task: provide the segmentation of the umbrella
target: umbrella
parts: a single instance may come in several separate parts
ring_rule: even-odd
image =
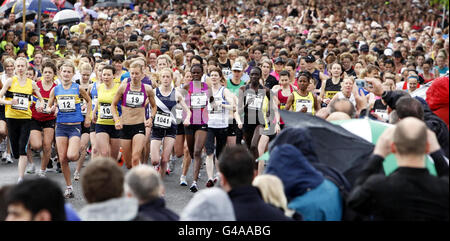
[[[16,3],[16,0],[10,0],[7,2],[6,0],[0,8],[0,13],[5,13],[5,16],[9,14],[12,8]]]
[[[302,132],[295,130],[299,128],[307,128],[311,136],[311,141],[312,148],[317,156],[316,162],[322,163],[336,170],[346,177],[349,183],[353,184],[359,176],[363,167],[369,158],[373,151],[374,145],[362,138],[348,131],[342,127],[331,123],[318,117],[302,113],[280,110],[280,113],[287,127],[269,144],[269,152],[277,145],[285,143],[298,147],[305,144],[304,139],[298,134]],[[311,161],[309,153],[302,153]]]
[[[64,5],[61,9],[61,10],[68,9],[74,9],[74,5],[71,3],[67,1],[65,1]]]
[[[79,22],[81,21],[79,14],[76,11],[72,10],[66,9],[65,10],[59,11],[54,17],[52,21],[55,22],[57,22],[59,24],[63,24]]]
[[[378,139],[384,131],[384,130],[392,125],[378,121],[367,119],[352,119],[350,120],[333,121],[332,123],[334,123],[357,135],[374,144],[378,141]],[[397,169],[397,161],[394,155],[390,153],[385,159],[383,163],[384,170],[387,176]],[[428,155],[426,157],[426,166],[429,171],[433,176],[437,174],[433,163]]]
[[[424,99],[426,99],[426,93],[428,89],[431,85],[433,81],[431,81],[425,84],[420,86],[421,87],[417,89],[413,92],[411,94],[412,97],[416,97],[416,96],[420,97]]]
[[[31,10],[26,12],[26,21],[30,21],[34,20],[34,19],[37,14],[35,11],[34,11]],[[20,12],[16,14],[15,22],[17,23],[18,22],[22,22],[22,20],[23,12]]]
[[[108,0],[106,1],[99,1],[94,5],[90,8],[101,7],[117,7],[128,6],[133,3],[131,0]]]
[[[44,13],[54,13],[58,12],[58,8],[57,7],[52,1],[48,0],[41,0],[41,12]],[[25,5],[27,10],[31,10],[37,12],[38,12],[39,4],[39,0],[27,0]],[[12,8],[11,12],[17,13],[22,12],[23,6],[22,1],[16,1],[16,3]]]

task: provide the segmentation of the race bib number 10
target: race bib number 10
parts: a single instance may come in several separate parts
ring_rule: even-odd
[[[103,119],[113,119],[111,108],[111,104],[107,103],[100,103],[100,118]]]

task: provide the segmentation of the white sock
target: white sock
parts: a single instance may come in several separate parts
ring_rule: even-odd
[[[72,185],[68,186],[65,187],[68,189],[73,189]]]

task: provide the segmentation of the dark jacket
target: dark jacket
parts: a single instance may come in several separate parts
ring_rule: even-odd
[[[148,217],[155,221],[177,221],[179,220],[179,216],[170,210],[165,207],[165,203],[164,199],[160,198],[153,200],[139,206],[138,210],[139,214],[139,215],[143,216]]]
[[[446,156],[449,157],[449,130],[446,123],[430,110],[429,106],[425,100],[419,97],[414,97],[421,102],[423,107],[424,113],[424,121],[428,128],[432,130],[436,135],[437,139]],[[383,100],[388,104],[391,109],[395,110],[397,100],[403,96],[405,96],[401,92],[395,91],[388,91],[383,94]]]
[[[347,204],[349,207],[363,215],[370,220],[402,220],[406,221],[421,220],[449,220],[449,190],[448,167],[441,152],[431,154],[434,161],[438,177],[432,176],[426,168],[420,168],[400,167],[389,176],[384,176],[382,164],[384,160],[381,156],[373,155],[370,159],[365,168],[364,173],[357,181],[355,187],[349,196]]]
[[[338,187],[333,183],[325,178],[322,173],[318,171],[311,165],[302,152],[292,145],[288,144],[283,144],[274,148],[271,153],[268,167],[266,173],[278,176],[283,183],[285,192],[289,203],[287,207],[294,209],[302,215],[305,220],[310,221],[340,221],[342,218],[342,213],[343,201]]]
[[[288,217],[279,209],[275,207],[264,202],[261,196],[259,189],[250,185],[241,187],[233,188],[228,194],[232,202],[236,218],[236,221],[292,221],[294,220]]]

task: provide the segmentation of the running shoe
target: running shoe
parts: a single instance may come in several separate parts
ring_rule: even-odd
[[[217,177],[216,175],[213,180],[214,183],[217,183],[219,179],[218,175]]]
[[[7,153],[5,156],[5,160],[6,164],[12,164],[13,162],[13,161],[10,154]]]
[[[74,196],[73,189],[69,187],[66,187],[66,189],[64,193],[64,197],[67,198],[73,198]]]
[[[166,170],[166,174],[169,175],[170,175],[171,171],[172,170],[168,167]]]
[[[193,182],[190,188],[190,191],[194,193],[198,191],[198,189],[196,181],[193,181]]]
[[[77,171],[75,171],[74,174],[74,180],[77,181],[80,179],[80,173]]]
[[[180,185],[183,186],[187,186],[188,185],[186,181],[186,176],[181,176],[180,179]]]
[[[45,172],[47,171],[41,170],[38,171],[38,176],[43,178],[47,177],[46,176]]]
[[[214,186],[215,185],[215,181],[214,183],[213,179],[209,179],[206,184],[206,188],[207,186],[209,188]]]
[[[62,173],[62,171],[61,166],[59,162],[57,162],[57,166],[56,171],[58,173]]]
[[[35,174],[36,170],[35,165],[34,163],[30,164],[29,164],[26,171],[28,174]]]

